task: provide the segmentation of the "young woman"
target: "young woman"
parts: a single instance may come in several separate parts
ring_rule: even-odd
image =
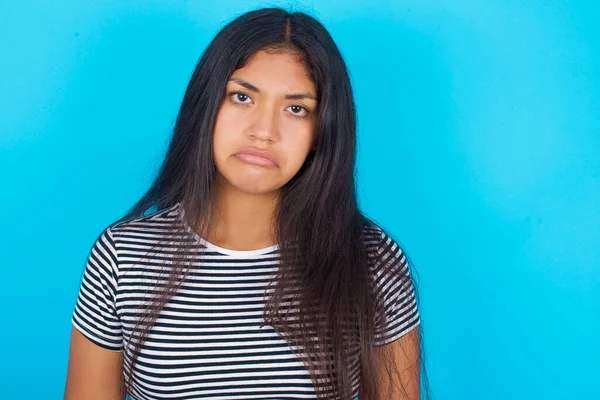
[[[359,395],[361,400],[418,399],[424,375],[418,297],[405,253],[387,232],[358,210],[354,180],[356,133],[353,97],[346,66],[332,38],[321,24],[306,14],[271,8],[249,12],[234,20],[218,33],[201,58],[187,87],[166,158],[151,188],[125,216],[105,229],[91,248],[74,313],[65,399],[123,399],[126,393],[133,399],[352,399]]]

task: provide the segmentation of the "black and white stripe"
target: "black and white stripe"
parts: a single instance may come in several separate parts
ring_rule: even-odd
[[[313,384],[304,366],[283,338],[270,326],[261,326],[267,284],[275,277],[278,261],[278,245],[251,251],[237,251],[221,248],[202,239],[187,224],[181,203],[161,211],[109,227],[102,232],[90,251],[72,319],[74,326],[97,345],[112,351],[124,351],[124,342],[129,341],[146,294],[165,278],[169,265],[169,256],[173,254],[176,246],[184,242],[189,245],[193,261],[188,277],[162,312],[143,347],[134,372],[134,388],[132,400],[153,399],[316,399]],[[399,246],[378,227],[367,228],[367,245],[370,250],[384,256],[373,271],[376,282],[375,288],[385,305],[385,315],[380,317],[375,344],[380,345],[392,342],[419,324],[420,320],[405,256]],[[353,379],[358,394],[358,368]],[[129,363],[130,351],[125,351],[125,362]]]

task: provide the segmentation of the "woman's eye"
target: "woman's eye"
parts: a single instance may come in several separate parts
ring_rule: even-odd
[[[246,104],[249,102],[245,101],[250,99],[250,98],[247,94],[239,92],[234,92],[229,95],[232,96],[234,102],[241,104]]]
[[[297,117],[303,117],[307,115],[308,115],[308,111],[305,107],[294,105],[293,105],[289,107],[292,114]]]

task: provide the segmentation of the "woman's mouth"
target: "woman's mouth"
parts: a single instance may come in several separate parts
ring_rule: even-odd
[[[271,160],[264,157],[262,157],[246,153],[236,153],[235,156],[245,162],[266,167],[276,167],[276,164]]]

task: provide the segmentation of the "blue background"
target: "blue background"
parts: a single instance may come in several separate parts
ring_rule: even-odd
[[[313,14],[329,29],[347,61],[355,90],[359,125],[359,190],[362,207],[396,236],[418,270],[422,313],[432,389],[436,399],[598,399],[600,387],[600,65],[599,1],[491,0],[348,1],[342,0],[291,2],[206,1],[88,2],[72,1],[17,1],[0,3],[0,249],[2,313],[0,335],[0,394],[7,399],[62,399],[66,373],[71,314],[87,254],[99,232],[122,215],[147,188],[162,159],[185,87],[198,58],[216,32],[230,19],[259,5],[282,5]]]

